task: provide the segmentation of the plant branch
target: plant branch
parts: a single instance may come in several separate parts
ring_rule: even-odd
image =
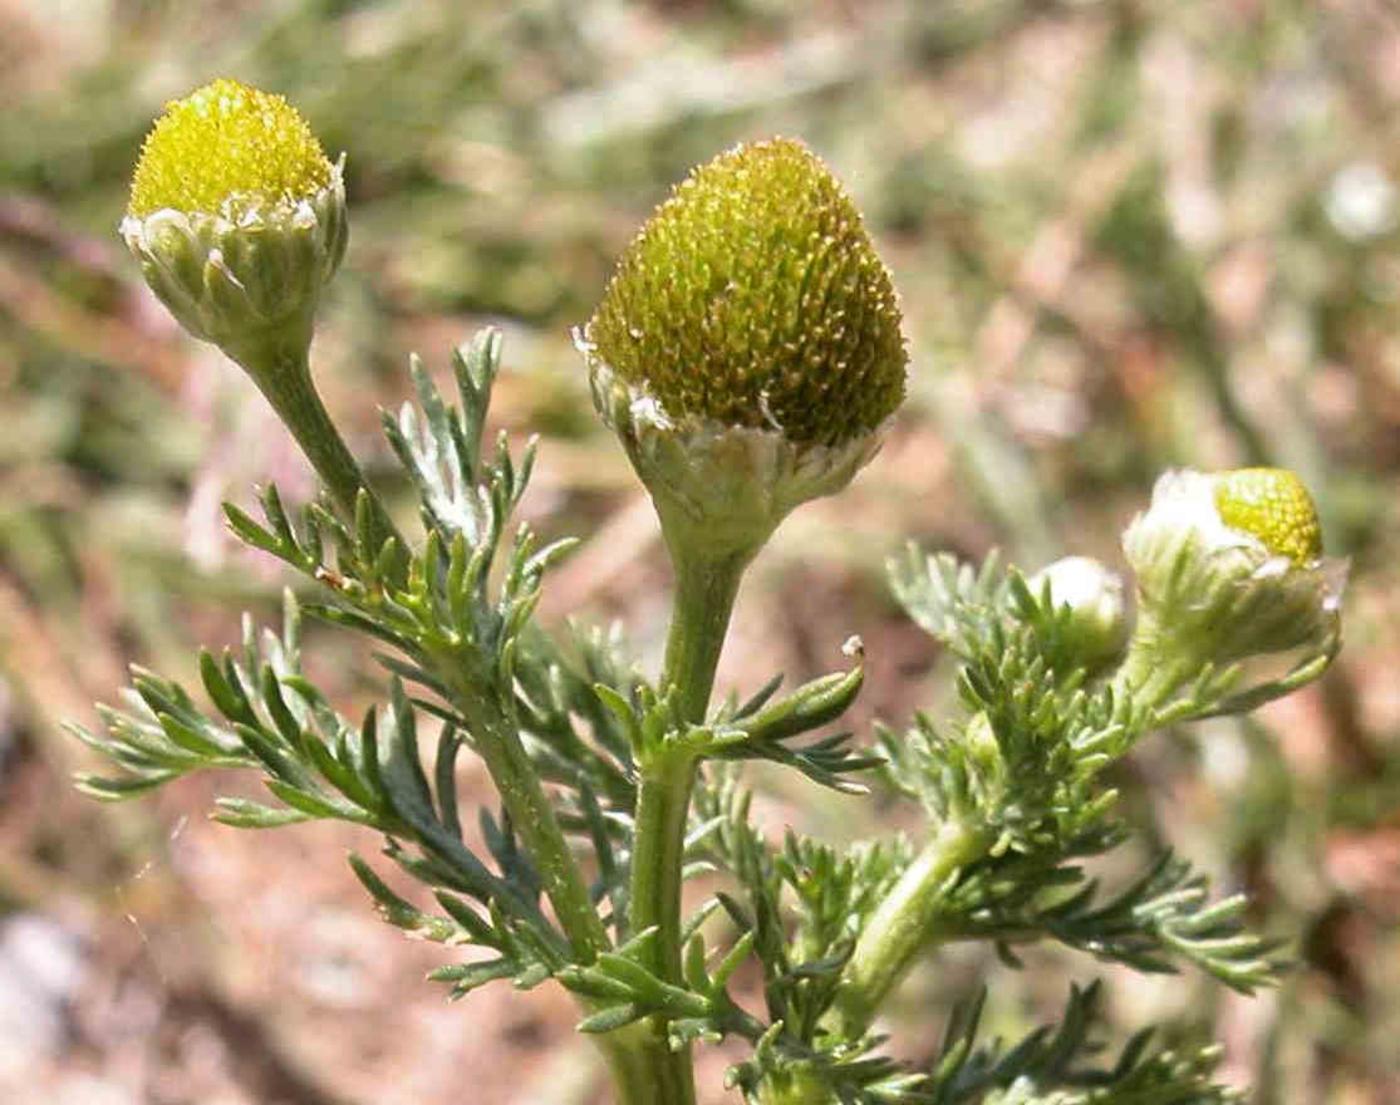
[[[853,1039],[863,1034],[886,997],[903,978],[917,953],[929,943],[946,892],[960,870],[982,853],[987,845],[982,834],[954,818],[941,826],[870,917],[843,972],[834,1011],[845,1033]]]
[[[694,1101],[693,1077],[688,1054],[682,1056],[671,1052],[664,1032],[658,1035],[650,1023],[642,1021],[596,1037],[602,1049],[612,1075],[617,1105],[675,1105]]]
[[[694,755],[686,748],[664,744],[642,752],[636,812],[636,840],[632,871],[630,930],[634,935],[654,926],[658,929],[658,975],[669,982],[680,980],[680,894],[687,816],[696,767]],[[702,721],[708,706],[716,669],[742,573],[750,557],[732,555],[714,559],[695,556],[692,550],[672,548],[677,583],[662,684],[665,693],[674,693],[679,720],[689,723]]]
[[[1113,679],[1114,692],[1120,698],[1129,698],[1141,707],[1155,708],[1167,700],[1186,680],[1179,664],[1173,664],[1163,657],[1160,641],[1161,632],[1149,610],[1139,609],[1138,621],[1127,653]]]
[[[471,735],[517,833],[521,836],[563,930],[581,961],[590,962],[611,946],[605,928],[594,907],[577,862],[560,827],[555,810],[513,724],[483,702],[459,674],[448,683],[456,707],[471,724]]]

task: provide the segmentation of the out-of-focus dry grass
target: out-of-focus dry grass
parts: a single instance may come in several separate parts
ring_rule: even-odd
[[[444,1103],[597,1101],[597,1073],[559,995],[488,992],[455,1007],[418,979],[435,958],[377,923],[343,867],[343,850],[375,842],[331,829],[241,835],[204,821],[215,780],[183,785],[133,808],[101,809],[72,795],[65,777],[85,754],[56,727],[113,694],[131,660],[188,675],[195,643],[231,641],[242,606],[267,616],[282,578],[221,535],[216,504],[271,476],[297,497],[312,491],[303,465],[250,386],[216,356],[182,338],[141,286],[113,235],[140,135],[164,99],[223,73],[286,92],[349,163],[353,243],[318,340],[317,368],[330,405],[380,478],[390,478],[374,408],[402,397],[407,350],[436,359],[485,319],[506,324],[509,373],[497,403],[502,426],[546,435],[530,510],[541,528],[595,538],[553,579],[546,614],[623,619],[640,656],[653,659],[664,627],[666,574],[649,513],[615,445],[595,426],[566,331],[588,314],[618,250],[671,180],[734,140],[783,132],[811,141],[855,191],[903,291],[913,356],[911,399],[882,455],[849,493],[794,516],[751,575],[722,675],[746,687],[774,668],[799,678],[831,666],[847,633],[864,636],[875,676],[856,714],[860,725],[946,699],[934,649],[897,617],[880,583],[880,559],[907,536],[974,556],[997,544],[1030,567],[1065,550],[1115,557],[1116,536],[1163,466],[1286,463],[1318,491],[1332,552],[1354,558],[1345,657],[1325,682],[1245,723],[1221,722],[1152,742],[1122,775],[1126,806],[1147,832],[1257,899],[1261,924],[1295,941],[1302,965],[1276,996],[1237,1000],[1198,980],[1113,979],[1115,1032],[1157,1016],[1224,1040],[1228,1077],[1257,1084],[1260,1103],[1400,1102],[1400,517],[1400,15],[1384,0],[1124,0],[625,3],[615,0],[257,3],[0,0],[0,623],[0,1099],[13,1103]],[[962,951],[912,982],[896,1026],[912,1054],[937,1040],[939,1004],[984,977],[999,995],[994,1019],[1008,1031],[1098,964],[1036,952],[1021,975]],[[819,832],[879,824],[878,809],[773,780],[772,816]],[[350,702],[371,693],[340,638],[320,638],[322,673]],[[725,1056],[706,1052],[701,1064],[716,1087]]]

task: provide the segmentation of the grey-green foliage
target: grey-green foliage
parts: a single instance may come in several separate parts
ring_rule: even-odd
[[[534,443],[517,459],[502,438],[485,448],[483,426],[500,355],[499,335],[489,330],[454,358],[457,405],[446,402],[415,359],[416,404],[384,419],[390,442],[418,492],[425,538],[416,549],[374,543],[367,500],[349,521],[314,502],[291,517],[274,487],[263,492],[263,522],[229,506],[229,525],[244,542],[282,559],[316,587],[320,601],[302,604],[289,590],[281,633],[246,628],[242,649],[199,658],[205,706],[178,684],[137,668],[122,708],[103,710],[104,733],[77,733],[123,769],[112,777],[84,775],[79,786],[99,799],[126,799],[204,767],[245,768],[261,775],[272,801],[221,798],[213,816],[238,828],[270,828],[315,819],[340,819],[377,830],[400,873],[432,888],[436,909],[415,907],[359,856],[352,867],[388,922],[443,945],[487,950],[434,972],[457,997],[500,977],[526,989],[553,978],[582,999],[584,1032],[607,1033],[645,1017],[662,1017],[674,1045],[737,1035],[753,1046],[730,1078],[751,1097],[799,1081],[845,1103],[1210,1103],[1230,1097],[1211,1082],[1213,1050],[1154,1051],[1138,1036],[1108,1066],[1090,1066],[1095,988],[1073,992],[1061,1022],[1007,1046],[978,1038],[980,1001],[952,1014],[934,1061],[916,1070],[884,1054],[879,1036],[844,1030],[832,1015],[844,969],[869,919],[914,860],[921,841],[897,836],[841,849],[791,833],[777,846],[752,823],[741,761],[765,758],[840,791],[864,791],[863,774],[919,801],[933,825],[957,820],[980,846],[942,885],[926,941],[993,940],[1013,966],[1015,946],[1043,939],[1150,972],[1196,966],[1244,992],[1272,981],[1272,945],[1247,930],[1239,897],[1211,904],[1204,881],[1183,860],[1163,855],[1125,888],[1106,894],[1080,866],[1126,840],[1102,773],[1147,730],[1222,707],[1238,675],[1206,669],[1170,703],[1145,707],[1115,694],[1075,665],[1061,610],[992,561],[979,571],[912,552],[894,563],[894,588],[914,619],[958,654],[964,718],[937,725],[921,715],[904,734],[883,728],[876,753],[859,749],[848,732],[805,738],[839,718],[861,686],[861,663],[779,696],[777,679],[744,704],[728,700],[697,725],[680,720],[672,689],[655,687],[628,661],[618,634],[582,631],[557,643],[532,622],[544,574],[570,543],[539,546],[529,528],[510,521],[529,480]],[[638,757],[654,742],[675,742],[706,762],[691,810],[686,872],[724,880],[684,929],[683,984],[653,974],[655,930],[628,931],[626,904]],[[463,752],[491,757],[517,742],[585,870],[607,946],[586,947],[545,903],[551,888],[523,827],[504,814],[479,811],[480,847],[464,834],[454,772]],[[369,636],[388,675],[385,700],[356,723],[337,712],[301,668],[301,613]],[[734,973],[757,959],[762,995],[741,1001]]]
[[[912,552],[892,565],[897,590],[915,618],[954,648],[964,660],[958,686],[970,720],[943,730],[921,714],[907,733],[880,732],[887,778],[898,789],[920,801],[933,818],[971,821],[991,841],[983,859],[964,868],[946,896],[946,918],[937,923],[945,936],[994,938],[1008,960],[1010,944],[1046,938],[1148,971],[1170,970],[1177,961],[1191,962],[1245,993],[1273,980],[1277,965],[1270,957],[1276,945],[1245,931],[1243,896],[1210,903],[1204,878],[1171,854],[1162,855],[1133,883],[1106,902],[1077,862],[1107,852],[1124,841],[1128,833],[1112,816],[1115,794],[1099,778],[1146,730],[1217,707],[1235,684],[1238,672],[1203,671],[1184,695],[1165,706],[1140,709],[1105,685],[1085,686],[1083,673],[1063,651],[1065,608],[1055,609],[1045,595],[1032,595],[1019,575],[985,569],[979,578],[946,557],[924,558]]]
[[[1219,1058],[1219,1048],[1203,1047],[1183,1052],[1150,1047],[1152,1032],[1142,1031],[1125,1044],[1110,1064],[1095,1064],[1103,1049],[1092,1035],[1101,991],[1097,982],[1086,989],[1073,988],[1058,1024],[1037,1027],[1012,1046],[997,1040],[978,1043],[985,994],[980,994],[952,1010],[938,1049],[926,1070],[911,1070],[861,1048],[797,1058],[773,1045],[774,1033],[760,1041],[753,1059],[734,1068],[732,1080],[747,1091],[761,1085],[815,1079],[829,1088],[833,1100],[864,1105],[1134,1105],[1230,1105],[1241,1100],[1240,1094],[1215,1084],[1210,1076]]]

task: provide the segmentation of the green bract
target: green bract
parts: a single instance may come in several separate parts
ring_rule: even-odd
[[[906,355],[897,300],[889,272],[876,254],[852,200],[820,160],[800,141],[778,139],[737,147],[692,172],[654,214],[627,250],[586,333],[599,354],[627,384],[645,388],[672,419],[707,418],[724,425],[777,429],[793,442],[838,445],[877,428],[900,404],[905,390]]]

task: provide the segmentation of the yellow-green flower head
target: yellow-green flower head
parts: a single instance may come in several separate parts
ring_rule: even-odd
[[[321,291],[337,270],[348,243],[342,165],[330,163],[302,116],[281,97],[221,78],[168,105],[145,141],[133,178],[128,212],[120,231],[153,291],[191,335],[218,345],[259,380],[263,364],[304,357]]]
[[[222,214],[235,220],[250,207],[290,206],[312,197],[330,184],[334,168],[304,118],[282,97],[222,77],[169,104],[145,140],[132,182],[128,213],[139,218],[167,209],[188,213]]]
[[[1251,468],[1232,471],[1221,476],[1216,486],[1215,501],[1222,521],[1230,528],[1250,534],[1258,540],[1273,554],[1286,557],[1295,564],[1303,565],[1316,561],[1322,554],[1321,527],[1312,497],[1299,477],[1289,470],[1270,468]]]
[[[737,147],[693,171],[651,217],[626,252],[587,330],[587,340],[623,381],[646,390],[672,419],[705,418],[724,425],[776,429],[795,442],[837,445],[878,428],[903,401],[907,358],[898,304],[889,273],[873,248],[853,201],[823,163],[802,142],[776,139]]]
[[[735,148],[694,171],[653,215],[623,256],[601,304],[577,341],[588,362],[595,406],[619,437],[656,504],[670,547],[694,546],[714,555],[752,554],[795,505],[840,490],[877,451],[884,426],[904,396],[907,357],[895,291],[849,197],[819,159],[799,142],[779,139]]]
[[[1211,474],[1185,470],[1166,473],[1155,485],[1150,508],[1136,517],[1123,536],[1124,551],[1137,576],[1139,609],[1150,629],[1195,664],[1225,663],[1248,656],[1318,645],[1336,632],[1346,564],[1322,556],[1321,528],[1311,496],[1297,475],[1286,470],[1258,468]]]

